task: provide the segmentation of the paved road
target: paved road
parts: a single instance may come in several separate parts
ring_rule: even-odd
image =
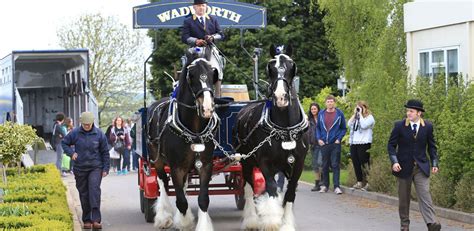
[[[321,194],[310,191],[310,185],[300,184],[294,208],[297,225],[297,230],[375,230],[394,231],[399,230],[398,215],[396,207],[343,194],[339,196],[332,193]],[[102,185],[102,204],[103,224],[105,230],[154,230],[152,224],[146,223],[144,217],[139,208],[139,196],[136,184],[137,180],[136,172],[125,176],[117,176],[112,174],[104,179]],[[212,196],[209,213],[213,221],[215,230],[240,230],[241,211],[237,210],[235,204],[233,196]],[[474,230],[474,226],[444,219],[440,219],[444,230]],[[419,213],[411,210],[411,217],[412,221],[411,230],[427,230]],[[197,219],[197,197],[192,196],[189,201],[194,214]],[[65,180],[69,187],[74,187],[74,181],[72,176],[68,176]],[[80,208],[77,199],[77,191],[73,189],[76,199],[76,208]],[[172,197],[172,203],[174,206],[174,198]]]

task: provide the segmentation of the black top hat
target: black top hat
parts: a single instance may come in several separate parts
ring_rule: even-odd
[[[207,1],[205,0],[194,0],[193,6],[194,5],[203,4],[207,4]]]
[[[410,108],[415,109],[419,111],[425,112],[425,111],[423,107],[423,103],[420,101],[415,99],[411,99],[410,101],[409,99],[405,105],[405,108]]]

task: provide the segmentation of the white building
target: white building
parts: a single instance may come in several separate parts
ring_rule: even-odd
[[[413,81],[420,75],[431,78],[439,74],[443,74],[447,83],[450,78],[454,78],[459,74],[463,76],[465,82],[473,82],[474,78],[474,0],[416,0],[404,5],[404,30],[407,37],[407,63],[409,70],[409,77]]]

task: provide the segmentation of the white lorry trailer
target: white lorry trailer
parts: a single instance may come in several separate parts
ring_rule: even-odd
[[[98,111],[98,104],[89,88],[89,65],[88,50],[84,49],[77,50],[56,50],[34,51],[14,51],[0,60],[0,123],[7,121],[13,121],[22,124],[29,124],[35,128],[39,136],[49,140],[51,136],[55,116],[58,112],[62,112],[73,119],[74,125],[78,125],[80,114],[84,111],[92,111],[97,117]]]

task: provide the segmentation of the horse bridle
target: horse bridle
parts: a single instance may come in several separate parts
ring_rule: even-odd
[[[286,65],[282,64],[284,65],[278,65],[277,70],[277,78],[272,82],[271,83],[269,87],[268,97],[270,98],[276,88],[276,86],[279,80],[282,80],[286,85],[289,90],[288,95],[290,104],[293,97],[291,93],[291,90],[293,86],[292,82],[290,83],[285,77],[285,73],[287,69]],[[275,55],[275,59],[270,60],[267,66],[267,75],[269,75],[270,67],[271,62],[275,62],[279,59],[281,55],[277,55],[276,57]],[[284,55],[287,59],[293,63],[294,67],[295,69],[296,67],[296,63],[289,57],[285,55]]]
[[[187,68],[186,78],[186,82],[192,94],[195,101],[195,105],[193,106],[185,104],[181,102],[178,102],[178,104],[184,106],[188,108],[196,108],[197,112],[199,116],[203,116],[200,110],[197,106],[199,104],[197,99],[200,95],[204,94],[205,91],[210,92],[210,93],[213,98],[214,94],[214,90],[210,87],[204,87],[199,90],[200,91],[194,92],[192,87],[190,83],[190,78],[189,73],[191,68],[195,66],[198,61],[203,61],[209,64],[209,63],[206,59],[202,58],[195,59]],[[201,74],[199,78],[200,78],[200,81],[205,82],[206,82],[209,77],[205,74]]]

